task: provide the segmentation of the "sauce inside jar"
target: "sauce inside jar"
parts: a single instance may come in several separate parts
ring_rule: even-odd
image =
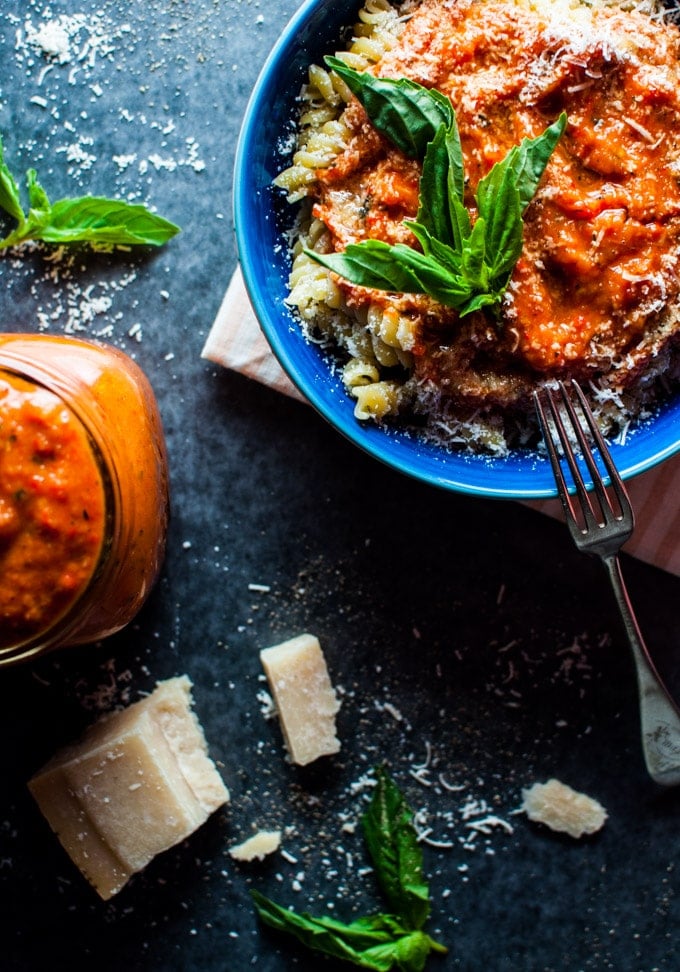
[[[139,366],[124,353],[106,344],[63,336],[0,334],[0,665],[22,660],[55,648],[97,641],[125,627],[143,606],[158,576],[164,557],[169,505],[167,456],[160,414],[151,385]]]
[[[105,534],[105,493],[101,467],[89,438],[78,417],[51,391],[11,374],[0,372],[0,648],[36,635],[58,621],[86,588],[98,565]]]

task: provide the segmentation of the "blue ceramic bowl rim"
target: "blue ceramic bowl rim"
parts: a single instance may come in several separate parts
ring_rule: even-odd
[[[448,451],[424,440],[408,430],[393,430],[359,422],[353,415],[354,405],[326,353],[303,337],[293,315],[285,303],[289,262],[284,232],[291,224],[294,213],[271,184],[275,175],[288,164],[282,145],[292,137],[295,117],[295,103],[310,64],[319,62],[323,54],[342,47],[341,30],[352,25],[361,0],[305,0],[284,30],[264,63],[247,105],[237,145],[234,169],[233,204],[237,251],[244,282],[258,322],[282,368],[302,394],[332,426],[354,444],[391,467],[414,478],[445,489],[485,497],[528,500],[548,498],[557,495],[547,456],[515,450],[506,457],[488,457]],[[611,454],[624,480],[651,469],[680,450],[680,401],[676,399],[661,406],[655,417],[630,433],[623,444],[612,444]]]

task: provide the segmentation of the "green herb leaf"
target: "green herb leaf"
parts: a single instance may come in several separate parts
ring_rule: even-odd
[[[161,217],[149,212],[143,205],[133,205],[105,198],[85,196],[78,198],[58,200],[49,210],[31,210],[27,219],[12,233],[0,242],[0,246],[13,246],[30,239],[59,244],[82,242],[98,245],[143,245],[160,246],[177,233],[179,228]]]
[[[519,192],[522,214],[533,198],[548,162],[555,148],[566,128],[568,119],[566,113],[562,112],[555,122],[546,128],[542,134],[533,139],[524,138],[518,147],[511,149],[501,166],[506,165],[513,170],[515,184]]]
[[[271,927],[291,935],[310,949],[376,972],[389,972],[394,968],[406,972],[422,972],[431,952],[445,954],[448,950],[421,930],[429,911],[428,891],[422,875],[421,853],[411,821],[412,815],[395,785],[384,770],[377,769],[377,787],[363,821],[365,835],[376,869],[381,887],[396,910],[396,914],[379,914],[360,918],[347,924],[330,917],[314,917],[306,912],[300,913],[282,907],[257,891],[250,891],[260,920]]]
[[[433,951],[443,954],[447,950],[422,931],[405,929],[398,920],[388,915],[378,915],[359,919],[348,924],[329,918],[316,918],[305,912],[299,913],[282,907],[257,891],[250,891],[259,916],[264,923],[277,930],[291,935],[311,950],[352,963],[358,967],[387,972],[395,968],[408,972],[423,972],[428,955]]]
[[[0,138],[0,207],[13,218],[19,221],[23,220],[24,215],[20,199],[19,189],[13,176],[4,161],[4,150],[1,136]]]
[[[355,285],[392,292],[427,294],[445,305],[457,309],[461,317],[486,307],[493,308],[500,304],[522,250],[523,240],[523,213],[534,195],[549,159],[567,124],[567,116],[563,114],[539,136],[521,141],[480,182],[476,191],[477,217],[473,224],[464,202],[463,156],[455,116],[440,124],[426,148],[419,188],[419,206],[416,220],[405,221],[422,247],[422,253],[402,244],[390,245],[374,239],[349,245],[343,253],[320,255],[308,249],[309,256]]]
[[[126,245],[141,245],[160,246],[179,232],[179,227],[150,211],[144,206],[106,198],[89,196],[63,199],[51,204],[47,194],[38,181],[35,169],[29,169],[26,178],[29,200],[29,212],[26,216],[22,209],[18,187],[4,160],[0,138],[0,206],[18,222],[16,228],[0,241],[0,248],[15,246],[29,240],[39,240],[50,243],[67,244],[80,242],[103,246]]]
[[[421,929],[428,918],[430,908],[429,891],[423,875],[422,852],[412,821],[413,814],[401,793],[383,768],[376,770],[377,784],[367,811],[362,820],[365,839],[374,864],[376,877],[391,909],[403,918],[409,928]]]
[[[428,958],[431,952],[446,954],[447,950],[434,941],[423,932],[415,930],[405,935],[389,945],[377,946],[371,949],[371,957],[374,962],[383,956],[392,962],[389,968],[395,967],[405,972],[423,972]]]
[[[456,307],[469,297],[469,288],[464,278],[453,273],[443,264],[405,244],[390,244],[377,240],[369,240],[356,244],[349,244],[343,252],[323,255],[310,250],[306,251],[309,256],[327,268],[355,284],[365,287],[398,293],[427,293],[444,304]]]
[[[396,79],[380,78],[370,74],[357,72],[337,57],[325,56],[325,62],[347,85],[364,107],[375,128],[390,139],[398,148],[411,158],[421,158],[442,123],[449,128],[453,117],[453,110],[449,99],[437,90],[431,90],[406,78]]]
[[[513,147],[502,161],[496,164],[480,182],[477,188],[476,198],[479,218],[485,219],[490,275],[496,286],[504,288],[521,253],[523,231],[522,216],[534,195],[553,151],[566,126],[567,116],[563,112],[556,121],[539,136],[533,139],[524,139],[519,146]]]
[[[375,969],[379,972],[388,972],[394,963],[385,955],[373,962],[365,953],[384,944],[394,946],[394,935],[392,929],[382,929],[380,921],[372,918],[363,918],[346,925],[332,919],[317,919],[305,912],[300,914],[282,907],[258,892],[250,891],[256,908],[262,921],[271,927],[292,935],[303,944],[315,951],[351,962],[362,967]]]
[[[488,188],[483,195],[478,193],[478,217],[476,225],[482,223],[485,229],[485,237],[489,278],[498,289],[504,289],[521,253],[523,242],[523,232],[522,213],[519,190],[513,181],[511,169],[502,170],[501,166],[495,167],[490,174]]]
[[[27,185],[29,197],[29,205],[31,210],[37,210],[48,214],[51,209],[51,205],[47,194],[37,179],[37,172],[33,169],[27,170]]]
[[[463,203],[464,195],[464,173],[462,149],[455,116],[448,127],[441,125],[426,150],[419,187],[419,203],[417,221],[426,227],[430,235],[451,246],[460,249],[463,241],[470,233],[470,216]]]

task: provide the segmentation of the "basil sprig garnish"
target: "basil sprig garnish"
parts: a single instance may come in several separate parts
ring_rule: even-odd
[[[26,177],[29,207],[28,213],[24,213],[18,184],[5,162],[2,141],[0,137],[0,207],[19,224],[0,241],[0,249],[16,246],[29,240],[58,244],[69,244],[79,242],[102,246],[125,245],[161,246],[180,231],[178,226],[149,211],[145,206],[102,197],[88,196],[62,199],[52,204],[39,182],[34,169],[28,169]]]
[[[264,923],[293,936],[312,950],[379,972],[397,969],[407,972],[422,972],[431,952],[443,954],[448,950],[422,930],[430,911],[429,890],[423,875],[422,853],[412,821],[413,814],[397,787],[384,769],[376,769],[377,784],[368,808],[362,819],[365,840],[373,862],[376,878],[390,908],[391,912],[360,918],[347,924],[330,917],[314,917],[307,913],[298,913],[277,904],[255,890],[251,892],[257,912]]]
[[[500,303],[523,247],[523,213],[534,196],[554,148],[568,124],[565,112],[536,139],[525,138],[478,183],[475,199],[477,214],[474,224],[464,203],[465,181],[463,155],[455,114],[447,97],[406,79],[386,79],[356,72],[337,58],[326,58],[327,64],[340,75],[363,105],[372,123],[410,157],[424,157],[419,187],[419,206],[416,219],[405,221],[422,247],[422,251],[401,243],[393,244],[371,239],[348,245],[343,252],[324,255],[307,249],[308,256],[354,284],[383,291],[426,294],[463,315]]]

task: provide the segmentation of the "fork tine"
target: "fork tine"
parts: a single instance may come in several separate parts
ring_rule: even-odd
[[[540,392],[535,392],[534,397],[559,496],[570,528],[584,532],[579,522],[578,512],[571,495],[556,446],[556,435],[559,442],[574,483],[582,517],[588,525],[595,524],[596,518],[586,487],[576,461],[568,434],[558,407],[550,390],[546,388],[542,390],[549,410],[550,422]]]
[[[558,386],[562,404],[568,416],[571,427],[579,446],[583,460],[587,468],[599,506],[599,518],[579,471],[578,476],[579,495],[584,491],[588,497],[587,502],[593,518],[589,523],[596,522],[600,524],[607,521],[607,515],[614,512],[605,489],[601,474],[596,462],[591,443],[587,437],[581,420],[563,382],[559,382]],[[595,437],[597,427],[584,396],[580,396],[579,400],[590,434]],[[567,437],[567,443],[562,440],[568,462],[575,479],[577,478],[577,467],[571,444]],[[603,453],[607,451],[602,439],[597,445]],[[574,386],[580,391],[579,386],[574,382]]]
[[[591,474],[601,505],[604,498],[611,513],[618,519],[622,519],[627,514],[634,520],[634,513],[628,494],[599,428],[586,397],[577,381],[572,381],[572,386],[578,398],[582,413],[587,423],[591,435],[599,451],[600,455],[609,477],[610,485],[619,506],[619,513],[615,511],[599,474],[594,475],[591,468]],[[591,449],[585,449],[584,454],[587,458],[591,453]],[[563,389],[566,401],[567,396]]]

